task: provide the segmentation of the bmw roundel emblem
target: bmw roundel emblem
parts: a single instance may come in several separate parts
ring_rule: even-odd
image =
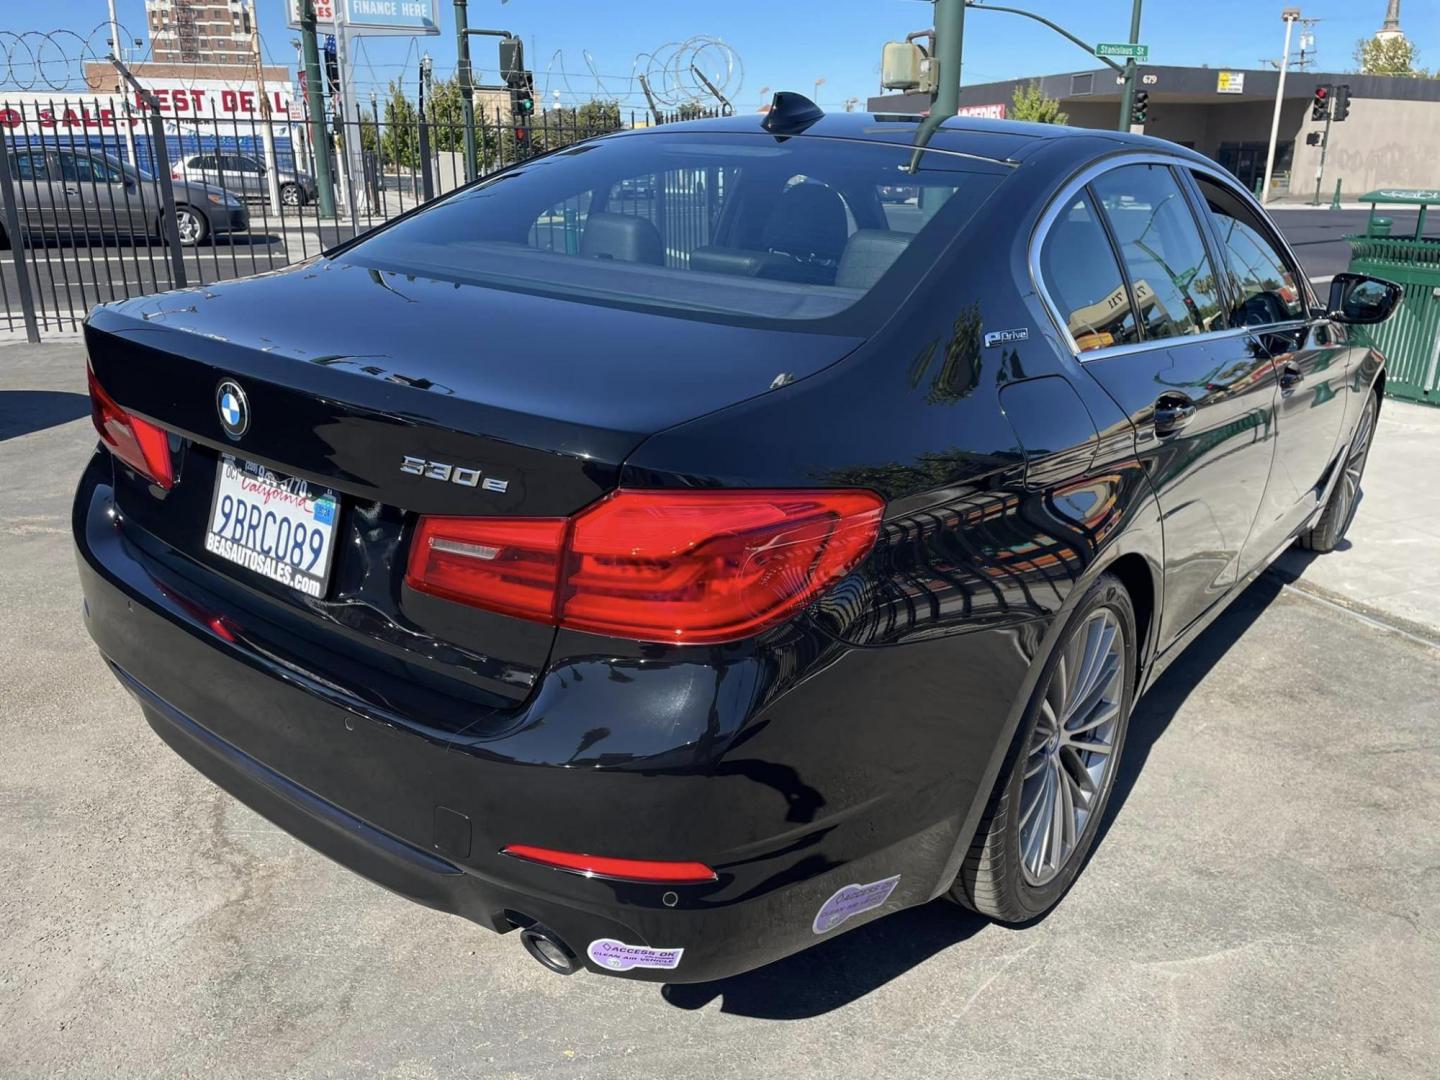
[[[250,411],[247,398],[241,387],[235,381],[226,379],[219,384],[216,391],[216,405],[221,424],[227,436],[237,440],[245,434],[250,422]]]

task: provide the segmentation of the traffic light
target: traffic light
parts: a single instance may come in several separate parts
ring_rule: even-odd
[[[519,38],[506,38],[501,41],[499,47],[500,71],[510,92],[513,133],[517,154],[527,153],[531,147],[530,128],[535,111],[532,73],[524,67],[523,46]]]
[[[1148,115],[1148,103],[1149,93],[1143,90],[1135,93],[1133,100],[1130,119],[1132,124],[1141,125],[1146,123]]]
[[[1311,121],[1324,121],[1330,116],[1331,94],[1332,88],[1328,85],[1322,84],[1315,88],[1312,104]]]
[[[1350,107],[1350,86],[1346,84],[1340,84],[1334,87],[1334,95],[1331,107],[1331,114],[1334,122],[1341,122],[1347,118]]]

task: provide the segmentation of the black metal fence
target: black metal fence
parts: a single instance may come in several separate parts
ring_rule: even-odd
[[[307,259],[466,183],[465,128],[459,109],[427,109],[424,116],[394,101],[328,126],[330,146],[313,147],[305,122],[287,117],[150,114],[137,99],[14,101],[0,95],[0,294],[6,329],[37,339],[43,332],[76,331],[91,307],[98,303],[259,273]],[[476,105],[473,174],[480,177],[522,159],[648,119],[601,101],[583,106],[538,113],[522,128]],[[334,217],[321,216],[316,152],[329,154]]]

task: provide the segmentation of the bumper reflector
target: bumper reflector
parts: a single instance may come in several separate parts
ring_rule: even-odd
[[[564,852],[528,845],[514,844],[505,846],[502,850],[507,855],[585,876],[645,883],[668,884],[702,883],[717,880],[717,873],[701,862],[636,860]]]

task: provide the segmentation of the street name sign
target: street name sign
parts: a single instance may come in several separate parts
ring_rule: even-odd
[[[1133,59],[1139,62],[1149,62],[1149,45],[1124,43],[1098,43],[1095,47],[1095,56],[1103,58],[1114,58]]]

